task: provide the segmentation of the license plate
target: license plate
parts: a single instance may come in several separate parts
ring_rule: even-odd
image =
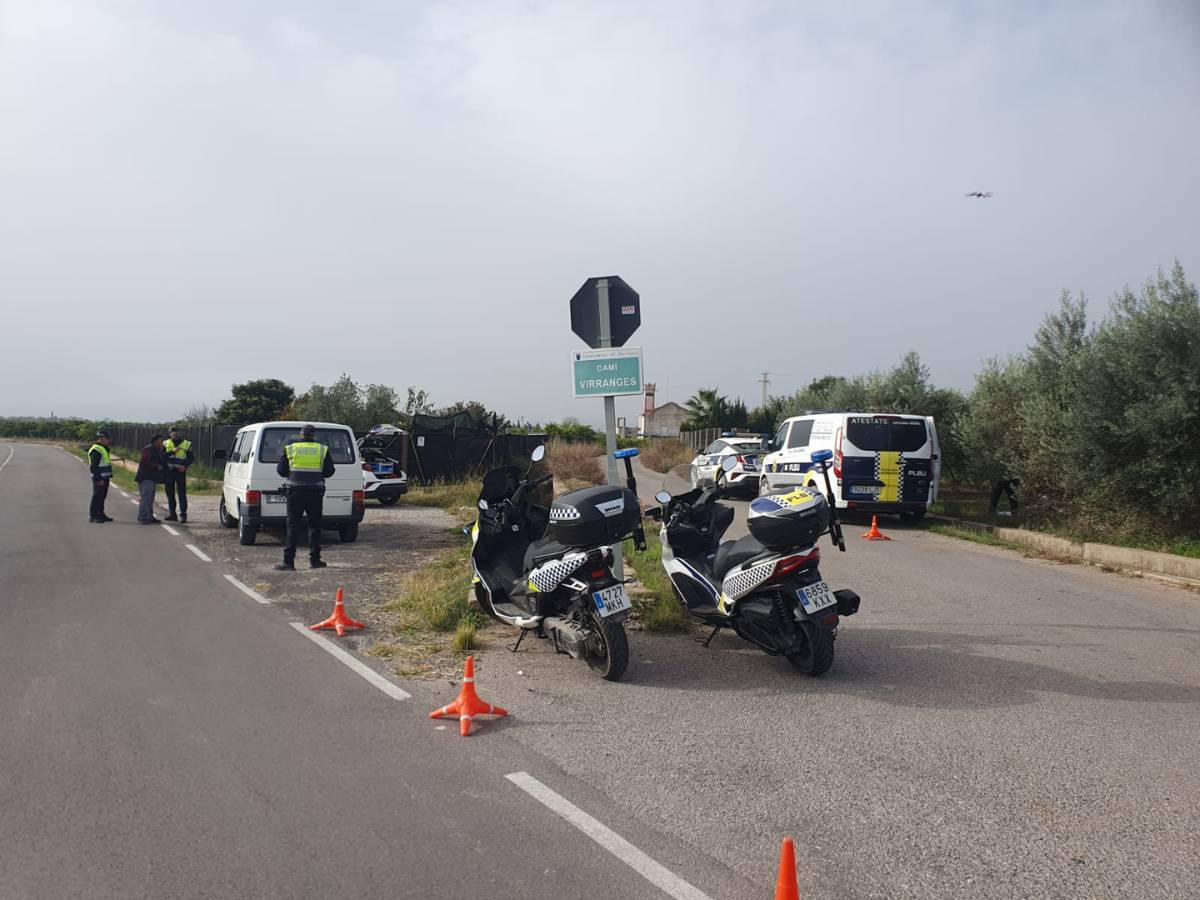
[[[268,504],[279,504],[286,503],[286,495],[278,494],[263,494],[264,501]]]
[[[611,587],[592,592],[593,601],[599,614],[602,618],[631,608],[631,601],[624,585],[616,585]]]
[[[879,488],[869,485],[853,485],[851,488],[851,493],[858,494],[868,494],[873,495],[878,492]]]
[[[388,474],[392,473],[394,469],[394,465],[392,464],[375,463],[372,467],[374,474]]]
[[[796,591],[799,600],[804,610],[810,614],[835,604],[836,598],[826,582],[819,581]]]

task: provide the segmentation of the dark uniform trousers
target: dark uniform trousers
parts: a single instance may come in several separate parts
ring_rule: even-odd
[[[100,518],[105,516],[104,508],[109,486],[109,479],[97,479],[93,478],[93,492],[90,504],[90,509],[89,514],[91,518]]]
[[[309,552],[310,560],[319,559],[321,551],[321,531],[324,490],[293,486],[288,487],[286,510],[287,514],[286,520],[287,524],[284,551],[284,559],[286,563],[294,563],[298,535],[302,527],[302,518],[307,515],[309,536]]]
[[[176,515],[176,491],[178,491],[178,509],[181,514],[186,515],[188,510],[186,488],[186,472],[168,471],[166,476],[165,489],[168,502],[168,511],[170,515]]]

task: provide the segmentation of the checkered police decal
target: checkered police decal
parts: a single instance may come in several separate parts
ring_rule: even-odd
[[[562,505],[552,505],[549,514],[549,520],[552,522],[573,520],[581,518],[581,513],[579,509],[575,507]]]
[[[736,571],[725,578],[722,585],[722,593],[731,600],[738,600],[769,579],[774,571],[777,559],[773,558],[765,562],[757,564],[749,569],[742,571]]]
[[[529,576],[529,581],[541,592],[549,592],[555,589],[586,562],[588,553],[572,553],[560,559],[551,561],[533,570]]]

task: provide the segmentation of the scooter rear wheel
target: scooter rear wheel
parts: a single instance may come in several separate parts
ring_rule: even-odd
[[[593,616],[590,624],[600,636],[603,647],[603,653],[599,655],[589,655],[586,660],[590,668],[606,680],[617,681],[622,677],[627,668],[629,660],[629,650],[627,638],[623,625],[618,622],[611,622],[603,618]]]
[[[832,631],[809,621],[797,623],[801,633],[805,639],[805,645],[801,650],[787,654],[787,658],[793,667],[803,673],[814,677],[824,674],[831,666],[834,660],[834,639]]]

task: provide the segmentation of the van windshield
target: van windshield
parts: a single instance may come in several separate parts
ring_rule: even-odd
[[[846,433],[847,440],[859,449],[870,452],[887,451],[913,452],[924,446],[927,441],[927,429],[925,419],[889,417],[863,417],[848,417]]]
[[[260,462],[273,464],[278,462],[282,454],[283,448],[286,444],[302,440],[298,429],[276,427],[264,429],[258,456]],[[342,429],[316,428],[315,441],[329,447],[334,464],[350,464],[355,461],[354,444],[349,432]]]

